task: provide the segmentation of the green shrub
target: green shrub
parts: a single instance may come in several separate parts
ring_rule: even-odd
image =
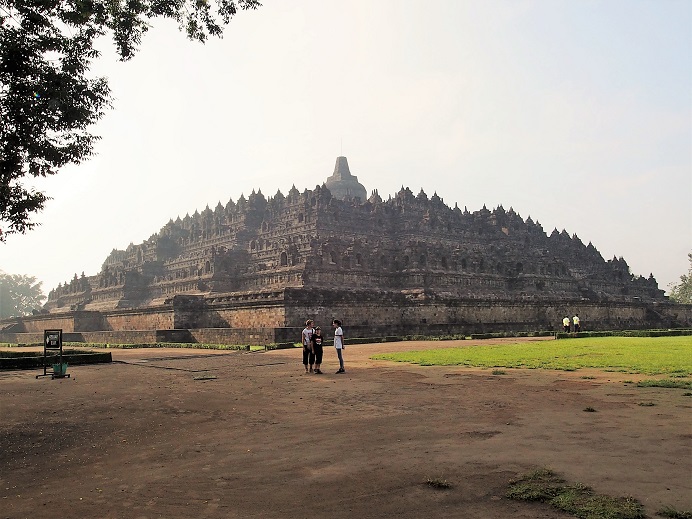
[[[558,332],[555,337],[558,339],[596,337],[608,337],[612,336],[621,337],[663,337],[686,336],[692,335],[692,329],[674,329],[664,330],[653,329],[649,330],[622,330],[600,331],[586,331],[575,333]]]
[[[0,370],[33,369],[42,368],[44,361],[43,351],[39,352],[4,352],[0,359]],[[88,364],[112,362],[112,356],[110,352],[101,352],[70,350],[63,350],[63,362],[71,366]],[[58,362],[59,355],[50,355],[46,357],[46,364],[51,365]]]
[[[658,380],[654,379],[646,379],[648,380],[643,380],[637,383],[637,387],[652,387],[669,388],[688,389],[692,389],[692,381],[685,380],[667,379],[662,379]]]
[[[545,502],[560,510],[567,512],[580,518],[597,519],[642,519],[646,517],[642,504],[633,498],[629,497],[612,497],[607,495],[597,494],[590,488],[580,483],[570,484],[549,470],[541,469],[511,481],[506,496],[511,499],[517,500]]]

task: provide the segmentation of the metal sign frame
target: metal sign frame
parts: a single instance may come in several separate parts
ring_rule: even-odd
[[[36,378],[44,376],[51,376],[52,379],[57,378],[70,378],[70,374],[68,374],[62,369],[64,364],[63,359],[63,336],[62,329],[54,329],[50,330],[44,330],[43,353],[43,374],[37,375]],[[53,359],[57,358],[60,368],[59,372],[53,369],[51,373],[47,372],[50,364],[52,368],[53,361],[49,362],[49,357]]]

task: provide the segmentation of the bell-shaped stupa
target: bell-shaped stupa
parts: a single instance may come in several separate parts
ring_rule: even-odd
[[[335,169],[333,174],[327,178],[325,184],[333,196],[342,200],[349,198],[358,198],[362,202],[366,201],[367,197],[367,193],[365,187],[359,183],[357,177],[351,174],[346,157],[340,156],[336,159]]]

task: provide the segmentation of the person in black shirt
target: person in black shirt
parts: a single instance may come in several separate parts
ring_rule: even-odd
[[[311,337],[311,341],[315,358],[315,365],[314,374],[322,374],[320,367],[322,362],[323,356],[323,337],[321,334],[321,329],[318,325],[314,330],[314,332]]]

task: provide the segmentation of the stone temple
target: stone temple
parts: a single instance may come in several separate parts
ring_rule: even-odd
[[[29,333],[57,327],[96,342],[163,340],[233,343],[264,343],[294,340],[307,317],[327,327],[333,318],[341,318],[351,337],[414,334],[468,333],[559,329],[563,316],[579,314],[585,329],[607,329],[691,326],[691,309],[669,302],[653,277],[634,276],[623,258],[605,260],[594,246],[557,229],[547,234],[539,223],[502,207],[474,211],[448,206],[441,197],[404,188],[384,201],[375,189],[370,195],[350,170],[346,157],[338,157],[333,174],[312,190],[295,189],[267,197],[259,191],[169,222],[147,240],[110,253],[98,274],[78,277],[51,290],[43,312],[6,326],[4,332]]]

